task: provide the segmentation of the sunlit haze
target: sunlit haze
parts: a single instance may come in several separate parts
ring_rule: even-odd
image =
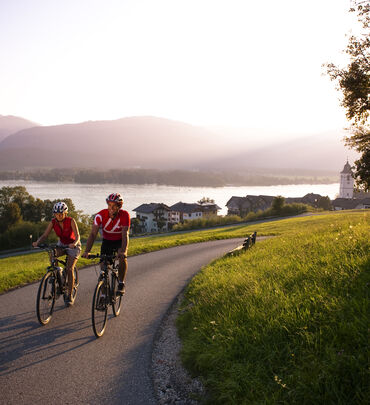
[[[346,125],[344,111],[339,105],[339,94],[327,76],[323,76],[322,64],[326,62],[345,62],[344,49],[347,42],[346,35],[355,24],[355,17],[348,11],[351,3],[347,0],[267,0],[263,1],[205,0],[156,0],[107,0],[103,2],[95,0],[0,0],[0,89],[0,114],[20,116],[43,125],[73,123],[90,120],[109,120],[132,116],[150,115],[183,121],[194,125],[242,127],[281,131],[287,133],[314,133],[341,128]]]

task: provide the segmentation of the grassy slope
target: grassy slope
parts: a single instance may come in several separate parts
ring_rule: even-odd
[[[201,375],[210,395],[209,402],[213,404],[231,404],[322,403],[337,404],[364,403],[368,393],[368,365],[367,354],[369,314],[368,294],[370,262],[370,214],[362,211],[286,220],[257,226],[259,233],[274,233],[279,236],[259,243],[252,249],[237,257],[220,259],[204,269],[193,280],[187,290],[183,313],[178,320],[179,330],[184,344],[182,356],[187,367],[195,374]]]

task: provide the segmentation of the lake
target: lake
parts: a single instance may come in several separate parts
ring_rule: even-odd
[[[56,199],[71,198],[77,209],[91,215],[106,207],[105,199],[111,192],[120,192],[124,199],[124,208],[129,212],[131,216],[135,216],[133,209],[144,203],[162,202],[170,206],[180,201],[188,203],[195,203],[203,197],[208,197],[214,199],[221,209],[220,215],[227,214],[226,202],[233,196],[260,195],[268,195],[272,196],[281,195],[285,197],[302,197],[308,193],[316,193],[334,199],[339,192],[339,183],[311,185],[310,184],[298,185],[258,186],[251,187],[247,186],[237,187],[231,186],[215,188],[211,187],[184,187],[157,185],[134,185],[100,184],[55,183],[17,180],[0,181],[0,188],[4,186],[25,186],[28,192],[35,197],[42,199]]]

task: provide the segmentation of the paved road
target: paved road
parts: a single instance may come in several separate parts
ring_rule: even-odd
[[[35,303],[38,284],[33,284],[0,296],[0,404],[49,404],[53,403],[70,404],[124,404],[147,405],[156,404],[151,379],[151,356],[153,339],[163,317],[173,300],[197,271],[212,260],[241,244],[242,239],[232,239],[182,246],[129,258],[129,267],[126,292],[120,317],[114,318],[110,315],[106,332],[100,340],[94,337],[91,326],[91,301],[97,278],[97,271],[94,267],[80,271],[80,286],[75,306],[67,309],[60,299],[57,303],[51,323],[41,328],[36,318]]]

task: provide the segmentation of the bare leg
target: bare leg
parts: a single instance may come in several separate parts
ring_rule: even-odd
[[[67,264],[66,268],[67,272],[67,289],[68,297],[71,297],[74,285],[75,280],[74,279],[74,271],[73,271],[78,259],[71,256],[67,256]]]
[[[121,282],[125,282],[126,275],[127,271],[127,258],[124,259],[120,258],[119,261],[119,281]]]

